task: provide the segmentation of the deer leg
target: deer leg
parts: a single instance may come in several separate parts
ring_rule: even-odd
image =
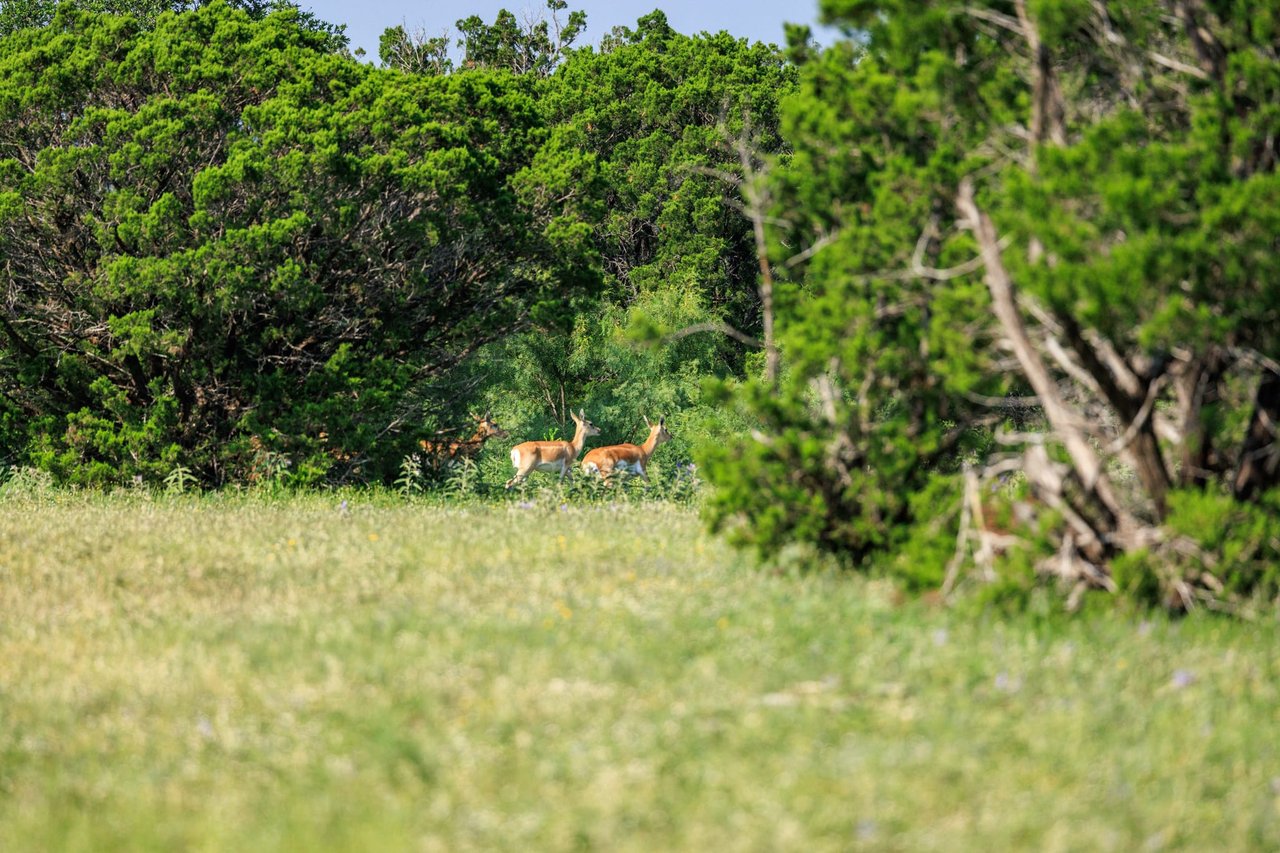
[[[536,466],[536,462],[516,469],[516,474],[509,480],[505,484],[504,488],[509,489],[517,483],[522,482],[526,479]]]

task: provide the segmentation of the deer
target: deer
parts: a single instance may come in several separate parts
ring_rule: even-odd
[[[599,434],[599,429],[586,418],[584,410],[580,409],[578,413],[568,412],[576,425],[573,441],[526,441],[511,449],[511,459],[517,473],[504,485],[508,490],[518,482],[522,482],[535,470],[559,474],[561,482],[569,474],[575,461],[582,450],[587,437]]]
[[[583,458],[582,467],[588,474],[600,474],[607,482],[614,473],[623,472],[640,475],[648,483],[647,466],[650,458],[658,446],[672,438],[665,426],[665,416],[660,417],[659,422],[651,423],[645,415],[644,422],[649,431],[649,435],[644,444],[639,446],[630,443],[594,448]]]
[[[477,424],[476,432],[468,439],[419,440],[419,444],[432,466],[438,468],[448,468],[464,460],[473,459],[481,450],[485,442],[491,438],[506,438],[510,434],[495,423],[489,411],[482,416],[471,415]]]

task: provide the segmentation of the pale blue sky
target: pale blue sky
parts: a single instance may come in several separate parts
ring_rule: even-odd
[[[666,3],[657,0],[569,0],[569,10],[581,9],[588,14],[588,29],[578,44],[598,44],[601,37],[616,25],[633,27],[637,18],[657,8],[662,8],[673,28],[682,33],[727,30],[736,36],[781,44],[783,40],[782,21],[813,24],[819,42],[828,44],[837,37],[836,32],[817,27],[817,0],[794,0],[788,3],[766,0],[681,0]],[[537,16],[546,11],[545,0],[390,0],[361,0],[353,3],[334,0],[301,0],[300,5],[311,10],[323,20],[346,25],[352,48],[364,47],[370,59],[376,60],[379,36],[385,28],[406,22],[411,29],[421,26],[432,36],[448,30],[454,36],[453,23],[475,13],[491,23],[500,9],[505,7],[521,18],[527,13]]]

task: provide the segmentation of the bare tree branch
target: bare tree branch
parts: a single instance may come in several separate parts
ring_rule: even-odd
[[[807,261],[836,240],[840,235],[839,231],[824,233],[813,243],[809,247],[787,259],[784,263],[784,268],[791,269]]]
[[[705,322],[691,325],[670,333],[663,337],[663,342],[672,342],[696,334],[706,332],[716,332],[724,334],[748,346],[755,348],[764,348],[764,342],[739,330],[728,323],[720,322]]]
[[[966,178],[960,185],[957,204],[961,214],[975,233],[985,261],[988,288],[992,296],[994,310],[1006,336],[1011,342],[1024,374],[1039,398],[1051,427],[1062,441],[1078,471],[1085,490],[1094,496],[1115,524],[1125,527],[1128,517],[1116,497],[1098,456],[1078,425],[1079,419],[1067,406],[1028,335],[1017,305],[1013,283],[1003,263],[998,238],[990,218],[976,206],[972,182]]]
[[[1037,26],[1028,13],[1025,0],[1014,0],[1020,28],[1031,53],[1033,65],[1031,134],[1037,145],[1047,140],[1057,145],[1066,145],[1065,105],[1048,48],[1041,40]]]

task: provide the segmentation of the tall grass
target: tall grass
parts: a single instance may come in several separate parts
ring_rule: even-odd
[[[1276,849],[1280,844],[1280,668],[1275,623],[1123,618],[973,620],[916,605],[900,608],[888,586],[824,573],[766,574],[703,533],[692,511],[662,504],[429,506],[392,495],[274,497],[67,496],[34,487],[0,500],[0,849],[804,849]]]

